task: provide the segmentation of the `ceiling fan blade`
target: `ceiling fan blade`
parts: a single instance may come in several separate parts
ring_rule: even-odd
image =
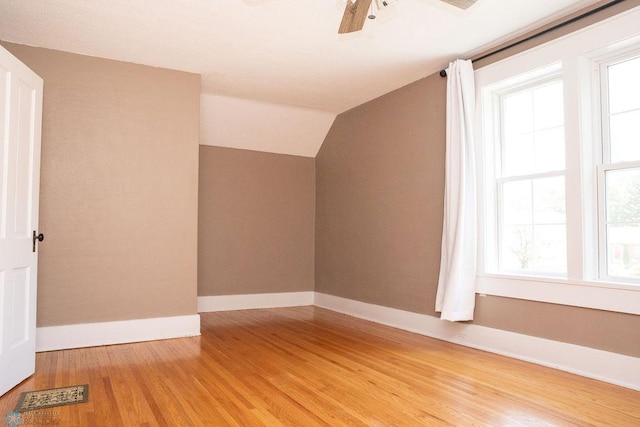
[[[340,34],[353,32],[362,30],[372,0],[347,0],[346,6],[338,32]]]
[[[477,0],[440,0],[462,9],[466,9],[473,5]]]

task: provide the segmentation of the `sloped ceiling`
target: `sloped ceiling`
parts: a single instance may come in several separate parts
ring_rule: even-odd
[[[203,96],[213,96],[209,101],[237,98],[245,100],[255,109],[258,101],[263,109],[272,104],[303,108],[307,112],[318,111],[317,124],[324,122],[327,113],[335,115],[431,74],[458,57],[467,57],[534,27],[597,2],[592,0],[480,0],[472,7],[464,11],[437,0],[389,0],[391,4],[374,20],[366,20],[364,31],[339,36],[337,32],[344,6],[344,0],[57,0],[1,0],[0,5],[0,39],[7,41],[201,74]]]
[[[209,145],[310,157],[316,156],[336,116],[335,114],[323,111],[290,106],[209,94],[201,94],[201,145]]]

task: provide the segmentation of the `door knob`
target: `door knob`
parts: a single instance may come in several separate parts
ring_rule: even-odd
[[[42,233],[38,234],[37,234],[35,230],[33,232],[33,244],[32,251],[35,252],[36,252],[36,241],[42,242],[44,240],[44,236]]]

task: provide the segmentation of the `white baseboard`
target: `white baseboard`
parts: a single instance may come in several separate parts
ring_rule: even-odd
[[[261,294],[234,295],[214,296],[200,296],[197,300],[197,309],[198,313],[236,310],[268,308],[289,307],[313,305],[314,295],[312,290],[307,292],[269,293]]]
[[[314,302],[316,306],[382,324],[470,347],[546,366],[640,391],[640,358],[535,337],[476,325],[450,322],[434,317],[347,299],[315,292]]]
[[[36,351],[40,352],[66,349],[138,342],[200,335],[200,315],[191,315],[141,319],[69,325],[42,327],[36,328]]]
[[[288,307],[311,305],[442,340],[554,368],[640,391],[640,358],[535,337],[476,325],[443,321],[435,317],[314,292],[284,293],[198,297],[198,312],[239,310],[246,309]],[[193,336],[200,335],[200,315],[181,316],[36,328],[36,351],[46,351]]]

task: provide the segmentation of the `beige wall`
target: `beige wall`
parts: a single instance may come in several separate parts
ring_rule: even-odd
[[[39,253],[38,326],[47,326],[195,314],[197,285],[197,199],[200,79],[197,75],[12,44],[2,44],[44,79],[44,107],[41,175],[40,229],[46,236]]]
[[[442,203],[444,188],[445,85],[439,76],[434,75],[342,114],[335,121],[316,159],[317,180],[316,193],[316,291],[386,306],[418,312],[432,312],[438,275],[442,226]]]
[[[311,158],[216,147],[200,146],[198,270],[198,296],[207,296],[284,292],[313,291],[314,281],[315,160]]]
[[[433,75],[338,116],[317,157],[316,280],[316,291],[361,301],[435,316],[434,303],[439,269],[444,185],[445,106],[446,79]],[[477,297],[475,324],[640,357],[640,316],[505,298]]]
[[[41,198],[41,229],[47,236],[40,248],[38,326],[44,326],[189,314],[196,312],[196,296],[314,290],[334,295],[435,316],[433,308],[439,267],[444,167],[444,118],[445,80],[433,75],[338,116],[315,162],[311,159],[212,147],[200,147],[200,188],[198,205],[198,154],[199,78],[195,75],[11,44],[4,45],[45,79]],[[640,356],[640,316],[494,297],[478,297],[476,324],[633,355]],[[616,11],[640,4],[634,0],[616,6]]]

